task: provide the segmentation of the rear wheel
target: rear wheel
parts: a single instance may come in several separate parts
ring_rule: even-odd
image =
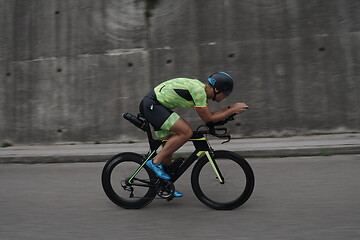
[[[130,184],[126,183],[131,176],[143,163],[141,155],[134,153],[122,153],[115,156],[105,164],[102,174],[102,185],[106,194],[111,201],[121,207],[129,209],[135,209],[144,207],[152,201],[156,195],[155,184],[157,178],[153,172],[145,166],[142,168]]]
[[[247,201],[251,195],[253,190],[255,181],[253,172],[247,161],[236,153],[227,151],[215,151],[213,159],[218,167],[219,170],[224,179],[224,183],[220,183],[215,172],[206,155],[201,157],[193,168],[191,179],[192,187],[195,194],[200,201],[209,207],[220,210],[230,210],[239,207]]]

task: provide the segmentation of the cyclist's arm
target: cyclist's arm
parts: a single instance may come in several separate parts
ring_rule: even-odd
[[[216,112],[212,113],[208,107],[195,107],[196,111],[200,117],[204,122],[216,122],[220,121],[233,114],[233,110],[231,108],[227,108]]]
[[[244,103],[236,103],[226,108],[216,112],[212,113],[208,107],[195,107],[196,110],[201,119],[205,122],[217,122],[222,120],[232,115],[233,114],[238,114],[247,110],[248,106]]]

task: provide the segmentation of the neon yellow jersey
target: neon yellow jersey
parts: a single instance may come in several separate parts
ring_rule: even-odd
[[[192,107],[207,107],[207,97],[205,89],[206,85],[196,79],[182,78],[176,78],[164,82],[160,84],[156,87],[154,89],[157,99],[162,105],[170,109],[177,107],[189,108]]]

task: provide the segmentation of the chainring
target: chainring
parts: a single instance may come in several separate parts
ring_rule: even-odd
[[[156,187],[155,187],[157,195],[161,198],[166,199],[172,199],[175,191],[175,189],[174,185],[171,181],[167,180],[163,180],[161,179],[156,183]]]

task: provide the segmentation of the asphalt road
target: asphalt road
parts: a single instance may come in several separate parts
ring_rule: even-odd
[[[198,201],[192,192],[189,178],[190,172],[179,180],[175,186],[185,194],[184,198],[171,201],[156,200],[144,209],[138,210],[127,210],[117,207],[107,199],[101,188],[100,175],[104,163],[36,164],[0,164],[0,240],[13,239],[137,239],[299,239],[360,239],[360,155],[337,155],[339,156],[248,159],[256,176],[256,185],[252,197],[240,208],[230,211],[217,211],[208,208]]]

